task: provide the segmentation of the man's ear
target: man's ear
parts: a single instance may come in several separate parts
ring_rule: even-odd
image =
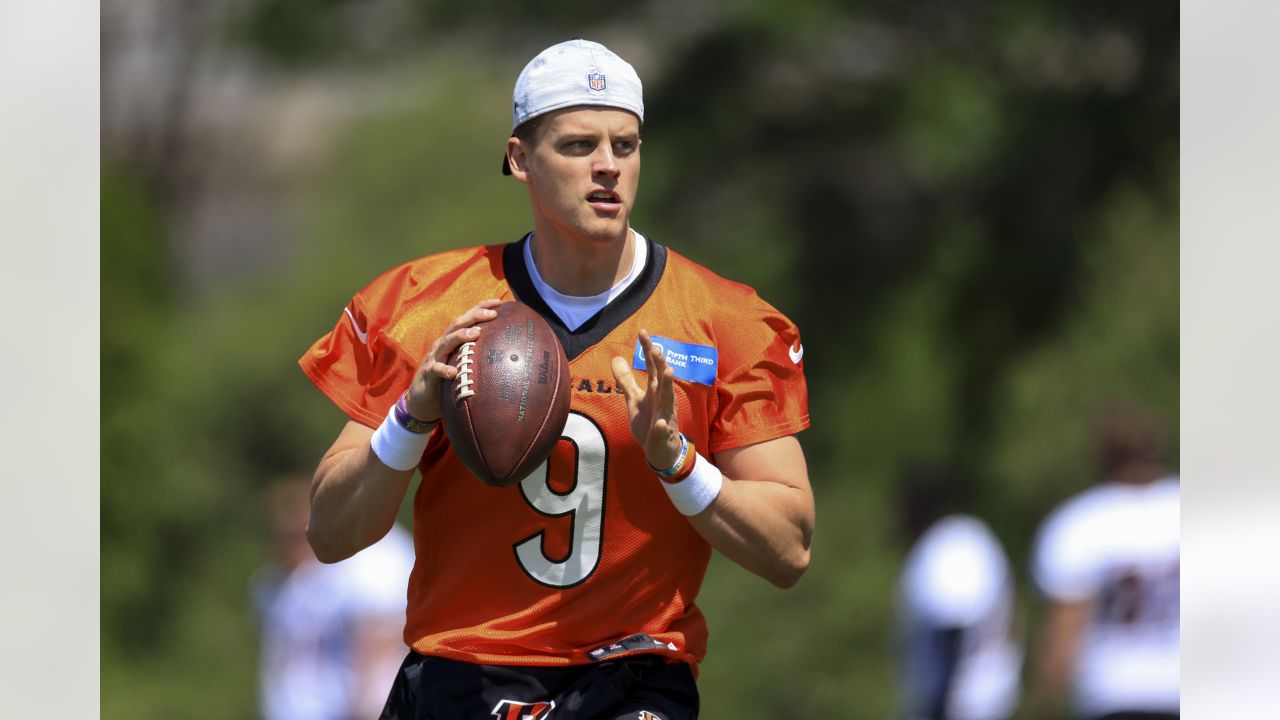
[[[529,156],[525,144],[519,138],[512,136],[507,139],[507,158],[512,176],[522,183],[528,184],[528,164]]]

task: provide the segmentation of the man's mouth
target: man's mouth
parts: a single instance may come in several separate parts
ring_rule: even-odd
[[[616,209],[621,204],[621,200],[619,196],[616,192],[605,190],[597,190],[590,193],[587,197],[587,202],[592,205],[601,209],[612,210]]]

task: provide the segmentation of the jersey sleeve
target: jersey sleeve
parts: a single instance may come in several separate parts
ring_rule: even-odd
[[[1007,577],[1007,569],[1002,552],[987,529],[966,520],[953,520],[923,541],[909,573],[907,587],[914,605],[935,625],[941,627],[966,627],[977,624],[998,600]]]
[[[809,427],[807,387],[802,364],[803,349],[798,328],[787,318],[753,294],[749,301],[734,309],[723,334],[717,342],[725,370],[717,376],[716,387],[718,410],[710,429],[710,452],[717,452],[786,436]]]
[[[1032,574],[1040,590],[1051,599],[1064,602],[1072,602],[1086,599],[1096,593],[1101,583],[1099,564],[1101,559],[1093,541],[1097,536],[1086,504],[1078,500],[1050,514],[1038,535],[1032,557]]]
[[[316,341],[298,362],[309,379],[352,419],[370,427],[378,427],[390,407],[410,384],[418,364],[387,332],[408,290],[411,279],[407,268],[401,267],[384,274],[356,294],[347,305],[330,332]]]

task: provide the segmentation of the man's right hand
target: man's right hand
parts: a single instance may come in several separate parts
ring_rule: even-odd
[[[306,536],[321,562],[339,562],[370,545],[388,533],[407,490],[413,470],[397,470],[386,465],[377,456],[370,445],[375,429],[350,420],[320,462],[312,483],[311,515]],[[493,309],[502,301],[490,299],[479,303],[455,319],[424,357],[410,386],[407,403],[410,416],[425,422],[438,420],[442,414],[442,382],[457,376],[458,369],[446,363],[456,347],[479,336],[478,325],[497,316]]]
[[[441,401],[443,381],[455,378],[458,373],[457,367],[447,364],[451,354],[464,342],[473,341],[479,336],[480,330],[478,325],[496,317],[495,308],[504,301],[490,298],[480,302],[456,318],[426,354],[417,371],[408,391],[407,408],[413,418],[426,422],[438,421],[443,413]]]

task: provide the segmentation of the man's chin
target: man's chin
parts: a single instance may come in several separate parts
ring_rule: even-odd
[[[593,241],[602,242],[612,242],[625,239],[628,228],[625,218],[612,219],[608,222],[589,222],[581,230],[583,235]]]

